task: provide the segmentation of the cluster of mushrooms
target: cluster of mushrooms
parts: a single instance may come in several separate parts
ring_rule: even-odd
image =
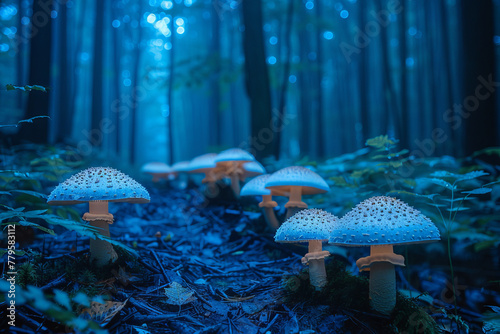
[[[275,241],[282,243],[308,243],[308,252],[302,259],[302,263],[309,266],[310,284],[320,291],[326,284],[325,258],[331,254],[321,248],[323,242],[340,246],[370,246],[370,256],[359,259],[356,263],[360,271],[370,271],[369,291],[370,303],[373,309],[383,314],[391,314],[396,302],[395,265],[404,266],[404,257],[393,252],[393,246],[429,242],[440,240],[439,231],[429,218],[405,203],[395,198],[383,196],[372,197],[360,203],[340,219],[325,211],[318,209],[308,209],[301,196],[329,192],[329,186],[318,174],[307,168],[299,166],[286,167],[271,174],[265,174],[265,168],[249,153],[236,147],[217,154],[211,153],[202,155],[189,162],[180,162],[170,167],[162,163],[150,163],[143,166],[142,171],[151,174],[154,182],[163,178],[170,179],[182,172],[206,174],[202,182],[210,185],[224,178],[230,179],[232,188],[236,196],[263,196],[259,204],[270,227],[276,230]],[[151,199],[145,188],[125,174],[108,167],[92,167],[73,176],[56,187],[48,197],[48,205],[68,205],[89,202],[89,212],[82,217],[103,236],[109,237],[109,225],[113,223],[113,215],[108,212],[108,202],[148,203]],[[97,238],[90,241],[91,258],[99,267],[114,262],[117,256],[111,244],[105,240]],[[272,200],[273,196],[288,196],[286,221],[281,226],[273,210],[278,204]],[[248,177],[255,177],[244,185],[240,192],[240,182]]]

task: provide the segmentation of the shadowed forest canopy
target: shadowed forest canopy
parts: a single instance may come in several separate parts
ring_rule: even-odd
[[[49,115],[50,119],[40,119],[28,127],[8,127],[3,134],[3,143],[8,145],[26,140],[42,143],[60,143],[75,146],[81,156],[88,157],[97,152],[109,158],[138,165],[155,159],[171,163],[228,147],[247,148],[259,158],[271,156],[290,159],[331,157],[363,147],[367,139],[382,134],[399,139],[402,147],[418,149],[426,155],[465,155],[486,147],[498,145],[498,69],[496,65],[500,52],[499,1],[433,0],[134,0],[91,1],[53,0],[5,0],[0,3],[0,82],[2,86],[0,124],[10,124],[39,115]],[[4,91],[7,84],[50,87],[48,92]]]

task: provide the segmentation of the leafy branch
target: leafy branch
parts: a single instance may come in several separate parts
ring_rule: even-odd
[[[50,119],[50,117],[45,115],[40,115],[42,116],[36,116],[28,119],[22,120],[21,120],[16,124],[0,125],[0,128],[7,127],[18,127],[23,123],[33,123],[33,120],[37,119],[46,118]]]
[[[45,92],[45,93],[48,92],[49,89],[45,87],[38,85],[34,85],[16,86],[11,84],[7,84],[6,87],[6,89],[7,91],[18,90],[25,92],[29,92],[33,90]]]

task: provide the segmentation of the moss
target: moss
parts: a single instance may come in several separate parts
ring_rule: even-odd
[[[369,308],[369,281],[367,277],[353,275],[345,269],[345,263],[336,260],[326,262],[328,283],[321,291],[317,291],[310,285],[308,271],[304,268],[299,275],[286,276],[283,280],[283,287],[286,293],[286,302],[294,304],[305,302],[311,305],[329,305],[332,314],[344,313],[348,314],[355,313],[358,320],[370,325],[375,330],[387,333],[440,333],[438,326],[432,317],[421,307],[417,303],[416,298],[410,299],[398,294],[396,307],[390,317],[380,315]],[[350,324],[346,323],[345,326],[349,326],[357,324]]]
[[[397,296],[396,306],[391,316],[391,323],[395,328],[397,333],[422,333],[427,334],[440,333],[439,327],[433,318],[422,308],[417,303],[417,298],[407,298],[398,293]]]

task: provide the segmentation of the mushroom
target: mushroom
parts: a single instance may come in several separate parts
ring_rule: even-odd
[[[217,155],[216,153],[207,153],[209,154],[204,154],[195,158],[191,161],[187,167],[188,173],[202,173],[206,175],[202,181],[204,183],[214,183],[219,180],[225,175],[222,171],[222,168],[219,168],[216,166],[215,159]]]
[[[343,217],[340,221],[340,228],[333,231],[328,243],[345,246],[370,246],[370,256],[359,259],[356,263],[360,271],[370,271],[370,280],[369,285],[370,303],[373,309],[383,314],[390,314],[394,308],[396,301],[395,265],[404,266],[404,256],[393,253],[393,245],[399,245],[431,242],[440,240],[439,231],[430,219],[404,202],[392,197],[380,196],[370,198],[360,203]]]
[[[300,210],[308,207],[306,203],[302,202],[301,197],[304,195],[324,193],[329,191],[329,185],[319,175],[307,168],[299,166],[294,166],[281,169],[271,175],[266,184],[265,187],[273,190],[278,190],[290,193],[289,200],[285,207],[288,209],[286,218],[290,217]]]
[[[162,162],[150,162],[142,166],[141,171],[148,174],[152,175],[153,177],[152,181],[154,182],[158,182],[159,180],[163,178],[167,179],[174,171],[171,167],[166,164]]]
[[[171,168],[172,168],[173,171],[177,173],[184,173],[190,171],[190,167],[189,166],[190,162],[188,161],[179,161],[181,162],[174,163]]]
[[[255,157],[248,152],[238,148],[233,148],[220,152],[215,159],[217,166],[223,169],[227,177],[231,178],[231,187],[235,195],[238,197],[240,193],[240,185],[239,183],[240,179],[244,173],[244,170],[242,166],[245,162],[255,161]]]
[[[265,169],[259,162],[255,161],[250,161],[252,162],[247,162],[242,164],[242,168],[243,172],[240,176],[240,181],[244,182],[246,178],[253,177],[264,174],[266,174],[266,170]]]
[[[288,219],[280,226],[275,235],[275,242],[286,243],[308,242],[308,252],[302,259],[302,263],[309,266],[309,275],[311,284],[318,290],[326,285],[327,279],[324,258],[329,255],[329,251],[322,251],[322,242],[327,241],[331,233],[336,227],[338,223],[338,218],[328,212],[318,209],[307,209],[299,212]]]
[[[90,225],[98,229],[101,235],[109,237],[109,224],[113,224],[113,215],[108,212],[108,202],[148,203],[151,200],[149,194],[145,188],[130,177],[115,169],[107,167],[92,167],[75,174],[55,188],[48,197],[48,205],[69,205],[89,202],[89,212],[84,214],[83,220],[89,221]],[[111,244],[106,241],[97,238],[94,240],[90,239],[90,245],[91,259],[96,261],[97,266],[102,266],[114,261],[118,258]]]
[[[279,223],[274,212],[273,208],[279,204],[272,200],[272,196],[281,196],[285,194],[284,192],[277,190],[271,190],[265,188],[265,184],[270,176],[269,173],[265,175],[257,176],[244,185],[241,190],[241,196],[262,196],[262,202],[259,203],[259,207],[263,209],[264,216],[266,221],[270,227],[274,230],[279,229]]]

